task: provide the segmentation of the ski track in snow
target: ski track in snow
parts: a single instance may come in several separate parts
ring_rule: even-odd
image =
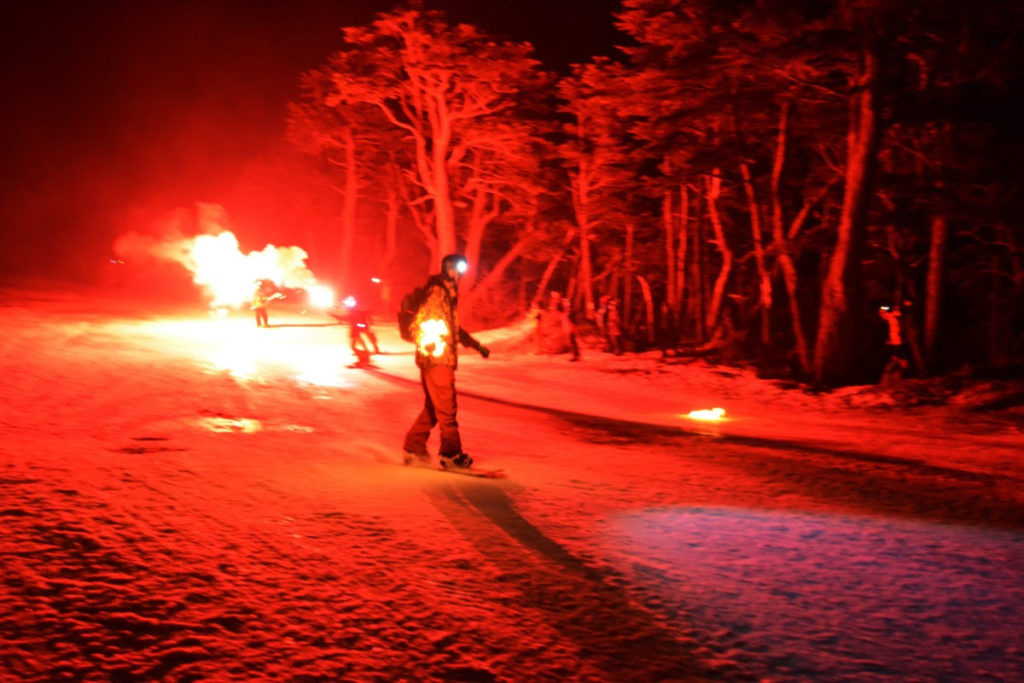
[[[681,365],[666,375],[587,353],[585,370],[521,353],[494,332],[492,361],[467,358],[458,376],[464,440],[479,462],[507,469],[509,480],[489,481],[400,467],[398,445],[421,400],[409,355],[380,356],[380,373],[348,369],[346,337],[341,327],[291,327],[257,331],[245,320],[165,315],[142,318],[120,304],[49,295],[30,298],[8,290],[0,298],[4,320],[0,462],[0,680],[285,680],[647,681],[658,680],[1024,680],[1024,547],[1019,433],[1009,428],[967,440],[944,415],[922,415],[886,440],[877,411],[829,410],[809,399]],[[699,404],[728,397],[730,412],[756,414],[758,427],[678,427],[674,397],[713,387]],[[469,391],[543,409],[534,410],[470,398]],[[794,431],[794,408],[820,428]],[[391,330],[382,329],[384,347],[404,350]]]

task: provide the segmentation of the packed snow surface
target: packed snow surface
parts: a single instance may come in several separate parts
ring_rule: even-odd
[[[383,349],[371,368],[351,367],[346,328],[317,313],[271,309],[271,328],[258,330],[249,316],[169,309],[92,294],[0,289],[0,388],[0,681],[239,680],[317,681],[1024,680],[1024,435],[1014,414],[976,411],[966,399],[907,408],[896,395],[864,387],[817,394],[759,379],[751,371],[650,354],[612,356],[588,345],[580,362],[532,354],[527,323],[478,334],[494,351],[487,361],[464,349],[457,377],[463,441],[482,467],[505,469],[507,479],[484,480],[401,466],[400,440],[423,403],[411,350],[387,323],[377,326]],[[700,423],[687,413],[723,407],[725,420]]]

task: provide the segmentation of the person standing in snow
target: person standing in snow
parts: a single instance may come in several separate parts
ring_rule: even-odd
[[[424,464],[430,462],[426,445],[431,429],[439,424],[441,441],[439,454],[442,466],[448,468],[468,468],[474,460],[463,451],[457,420],[457,405],[455,385],[455,372],[458,362],[457,343],[475,349],[485,358],[489,357],[489,350],[458,325],[458,284],[468,265],[466,259],[459,254],[449,254],[442,259],[441,272],[428,280],[426,296],[415,316],[412,327],[415,332],[416,350],[415,359],[419,368],[424,396],[424,408],[406,434],[404,442],[405,464]]]
[[[899,305],[881,305],[878,310],[879,315],[887,324],[888,333],[886,343],[888,354],[888,361],[882,373],[881,384],[888,384],[903,377],[909,365],[904,345],[901,324],[902,313]]]
[[[676,325],[674,312],[667,301],[662,301],[659,308],[658,338],[661,351],[661,357],[665,358],[671,355],[675,355],[677,351],[676,346],[678,335]]]
[[[253,291],[251,297],[250,307],[254,314],[257,326],[260,327],[268,327],[268,312],[267,307],[270,301],[277,299],[282,297],[273,281],[268,279],[255,280]]]
[[[618,300],[614,299],[610,299],[607,306],[604,322],[608,351],[620,356],[623,352],[621,338],[621,320]]]
[[[543,353],[543,334],[542,325],[543,311],[535,300],[527,312],[527,320],[531,323],[533,330],[533,335],[534,354],[539,354]]]
[[[563,331],[563,335],[572,354],[570,361],[580,361],[580,349],[577,331],[575,312],[571,300],[567,297],[562,297],[559,305],[560,321]]]
[[[599,305],[595,313],[595,323],[602,338],[607,339],[605,323],[607,314],[608,303],[611,297],[606,294],[600,297],[599,301]]]

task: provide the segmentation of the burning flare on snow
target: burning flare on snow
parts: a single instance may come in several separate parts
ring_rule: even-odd
[[[725,415],[725,410],[718,407],[710,409],[693,410],[685,416],[691,419],[705,421],[716,421],[723,420]]]
[[[277,286],[306,290],[312,305],[325,308],[333,305],[334,294],[330,288],[320,284],[306,265],[307,253],[298,246],[278,247],[268,245],[261,251],[244,254],[240,251],[237,238],[232,232],[224,228],[221,221],[206,215],[200,217],[199,228],[209,230],[212,234],[203,234],[192,237],[167,238],[160,240],[131,232],[118,239],[115,249],[120,253],[145,254],[180,264],[192,273],[193,282],[201,286],[209,295],[211,308],[241,307],[247,304],[252,294],[254,284],[259,280],[272,280]]]
[[[314,285],[307,288],[310,302],[313,306],[320,308],[330,308],[334,303],[334,293],[332,289],[323,285]]]
[[[311,301],[319,299],[318,306],[326,299],[328,307],[334,297],[327,288],[317,284],[312,272],[305,266],[306,252],[297,246],[283,247],[268,245],[261,251],[244,254],[239,250],[237,238],[229,230],[216,235],[202,235],[192,238],[184,265],[193,273],[193,281],[207,289],[212,296],[211,307],[240,306],[246,302],[251,294],[254,281],[262,279],[270,279],[277,285],[306,289],[310,294]]]

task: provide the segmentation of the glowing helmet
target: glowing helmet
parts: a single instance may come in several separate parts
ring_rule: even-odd
[[[465,273],[468,269],[468,263],[466,259],[462,254],[454,253],[445,256],[442,260],[441,267],[442,274],[447,274],[447,270],[450,266],[455,268],[456,272],[460,275]]]

